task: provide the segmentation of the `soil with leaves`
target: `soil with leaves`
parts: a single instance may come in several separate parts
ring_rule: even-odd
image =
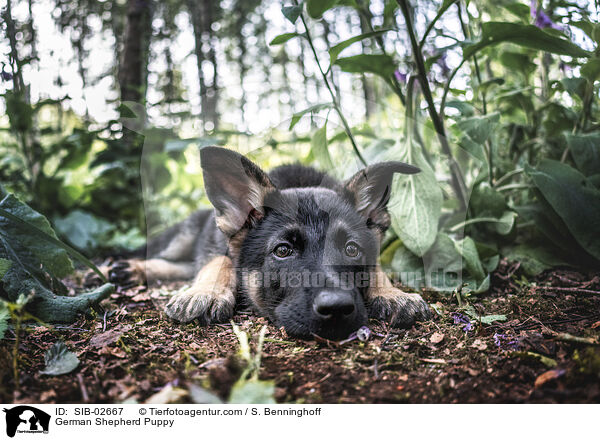
[[[492,289],[485,295],[460,300],[426,290],[423,295],[436,311],[434,319],[407,330],[391,329],[383,323],[370,322],[370,329],[344,342],[292,340],[263,319],[243,312],[235,316],[233,323],[201,327],[193,323],[182,325],[169,321],[160,310],[169,293],[182,285],[169,285],[151,289],[141,286],[119,289],[94,313],[68,326],[23,325],[18,342],[18,365],[14,370],[15,330],[11,325],[0,343],[1,401],[18,403],[219,402],[372,403],[479,402],[600,402],[600,274],[555,269],[528,281],[520,275],[519,265],[503,261],[492,277]]]

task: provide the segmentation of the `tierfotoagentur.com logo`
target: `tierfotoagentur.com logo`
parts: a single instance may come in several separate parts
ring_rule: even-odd
[[[5,413],[6,427],[6,432],[9,438],[14,437],[16,433],[23,434],[48,433],[51,416],[45,412],[32,406],[21,405],[8,409],[2,409]]]

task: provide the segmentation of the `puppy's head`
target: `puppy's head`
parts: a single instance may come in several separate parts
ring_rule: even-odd
[[[216,211],[217,224],[223,233],[230,238],[230,249],[236,258],[239,285],[255,309],[293,336],[308,337],[314,334],[330,339],[342,339],[367,322],[365,297],[378,258],[380,238],[391,223],[386,208],[389,199],[393,173],[416,173],[419,169],[400,162],[386,162],[367,167],[334,189],[318,186],[278,189],[257,165],[233,151],[214,147],[201,149],[201,158],[206,191]]]

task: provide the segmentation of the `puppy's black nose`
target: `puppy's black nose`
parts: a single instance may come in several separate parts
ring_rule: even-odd
[[[350,292],[324,291],[318,293],[313,302],[313,309],[316,315],[322,320],[335,319],[346,319],[351,317],[355,311],[355,307],[354,300]]]

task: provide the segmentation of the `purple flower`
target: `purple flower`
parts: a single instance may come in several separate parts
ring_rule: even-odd
[[[537,7],[537,0],[531,0],[530,5],[530,10],[531,16],[535,21],[534,25],[541,29],[546,28],[552,28],[561,31],[565,30],[560,26],[552,21],[550,17],[540,8]]]
[[[402,74],[399,70],[395,70],[394,73],[394,75],[397,81],[402,83],[406,83],[407,79],[407,74],[403,73]]]
[[[3,81],[8,81],[12,80],[13,77],[12,74],[3,70],[0,73],[0,77],[1,77]]]
[[[460,313],[456,312],[455,311],[452,315],[454,320],[454,324],[463,324],[465,325],[461,329],[467,333],[473,329],[473,325],[468,317]]]
[[[493,338],[496,346],[500,347],[501,345],[501,340],[505,339],[506,337],[506,335],[502,334],[494,333]]]

